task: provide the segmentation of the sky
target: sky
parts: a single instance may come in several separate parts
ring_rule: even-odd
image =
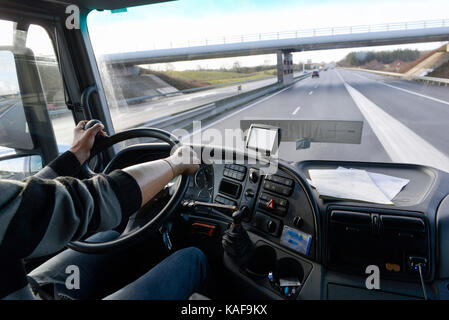
[[[185,45],[189,42],[217,39],[239,35],[300,30],[315,28],[387,23],[394,22],[440,19],[449,18],[449,0],[368,0],[317,0],[311,1],[297,0],[179,0],[170,2],[130,8],[125,13],[112,13],[108,11],[92,11],[88,17],[89,34],[97,57],[104,53],[126,52]],[[400,48],[427,50],[437,48],[442,43],[426,43],[397,46],[361,48],[315,51],[310,51],[293,54],[294,63],[304,62],[311,58],[315,62],[328,62],[341,60],[348,52],[359,50],[386,50]],[[178,70],[204,68],[231,68],[235,61],[244,66],[251,66],[276,63],[276,56],[269,55],[191,61],[174,63],[169,67]],[[27,46],[31,47],[36,55],[55,55],[47,33],[40,27],[32,25],[27,38]],[[12,23],[0,20],[0,45],[10,45],[12,41]],[[168,68],[166,64],[152,66],[158,69]]]
[[[445,0],[388,0],[363,1],[345,0],[338,1],[326,0],[307,1],[303,0],[284,0],[280,1],[258,0],[222,0],[218,1],[204,0],[181,0],[172,2],[129,8],[125,13],[117,13],[93,11],[88,16],[89,32],[96,54],[146,50],[185,46],[189,42],[210,40],[239,35],[329,27],[350,26],[448,18],[449,8],[449,1]],[[397,46],[331,50],[295,53],[293,58],[295,63],[311,59],[315,62],[327,62],[340,60],[349,52],[357,50],[379,50],[405,48],[427,50],[436,48],[441,43],[428,43]],[[236,61],[245,66],[265,64],[275,64],[275,55],[256,56],[172,63],[172,67],[178,70],[185,69],[231,67]],[[164,64],[155,67],[164,68]]]

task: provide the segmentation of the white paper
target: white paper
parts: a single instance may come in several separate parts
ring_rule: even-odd
[[[355,170],[345,169],[341,170],[331,169],[309,169],[309,175],[315,186],[320,196],[368,202],[393,205],[393,203],[379,188],[365,170]]]
[[[308,183],[311,187],[316,188],[312,181],[313,180],[307,179],[306,179]]]
[[[391,200],[408,184],[410,180],[387,175],[383,174],[370,172],[368,170],[368,174],[380,190]],[[352,169],[354,168],[349,169],[342,167],[338,167],[337,170],[360,170],[358,169]]]
[[[368,172],[368,173],[374,182],[384,193],[387,197],[391,200],[408,184],[410,180],[396,177],[377,173]]]

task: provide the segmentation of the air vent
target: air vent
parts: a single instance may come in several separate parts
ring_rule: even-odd
[[[332,211],[331,214],[331,223],[351,224],[352,225],[370,225],[371,223],[371,218],[370,214],[354,212],[344,211]]]
[[[387,231],[399,231],[403,232],[424,233],[425,231],[425,224],[423,220],[418,218],[410,217],[397,216],[387,215],[381,215],[381,221],[383,230]]]

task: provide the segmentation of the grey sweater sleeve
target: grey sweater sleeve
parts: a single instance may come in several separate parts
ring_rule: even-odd
[[[22,292],[28,283],[21,259],[52,254],[62,249],[70,241],[78,240],[89,231],[95,232],[111,229],[118,225],[123,217],[127,217],[139,209],[142,201],[140,188],[135,180],[124,171],[117,170],[108,175],[98,175],[90,179],[83,180],[67,177],[61,177],[51,180],[33,177],[21,182],[10,180],[0,180],[0,299],[7,297],[16,297],[13,293]]]
[[[55,159],[41,170],[33,176],[38,177],[44,179],[53,179],[59,176],[66,176],[73,177],[81,170],[81,165],[79,161],[73,153],[69,151],[66,151]]]
[[[0,257],[18,259],[41,256],[53,253],[63,248],[68,242],[79,239],[89,231],[93,232],[111,229],[119,224],[123,215],[128,216],[139,208],[141,204],[141,193],[136,181],[124,171],[117,170],[109,175],[98,175],[90,179],[82,180],[62,176],[52,180],[41,179],[36,177],[29,178],[23,182],[4,180],[0,181]]]

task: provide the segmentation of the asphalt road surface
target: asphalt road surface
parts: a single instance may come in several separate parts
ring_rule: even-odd
[[[320,72],[320,78],[316,79],[308,78],[275,93],[259,99],[210,121],[202,123],[202,130],[213,128],[218,130],[225,136],[225,130],[239,128],[241,119],[340,120],[363,121],[361,144],[331,143],[312,143],[310,148],[297,151],[295,142],[281,142],[279,157],[288,161],[296,161],[312,159],[414,163],[432,166],[449,172],[449,89],[417,82],[399,80],[372,74],[367,72],[337,69]],[[111,111],[116,131],[137,126],[149,120],[211,102],[237,93],[237,85],[166,98],[138,105]],[[69,116],[52,120],[59,144],[71,144],[74,121]],[[242,85],[244,91],[272,84],[276,79],[266,79]],[[228,145],[225,140],[221,144]]]
[[[279,157],[289,161],[296,161],[312,159],[415,163],[433,166],[449,172],[449,88],[441,87],[415,82],[404,81],[380,76],[365,72],[335,69],[320,73],[320,78],[308,78],[295,84],[289,88],[263,98],[237,110],[228,113],[221,118],[203,126],[202,130],[213,128],[225,133],[225,129],[238,128],[240,119],[287,119],[310,120],[349,120],[364,121],[361,144],[321,143],[312,143],[310,149],[296,150],[296,142],[282,142],[279,151]]]

